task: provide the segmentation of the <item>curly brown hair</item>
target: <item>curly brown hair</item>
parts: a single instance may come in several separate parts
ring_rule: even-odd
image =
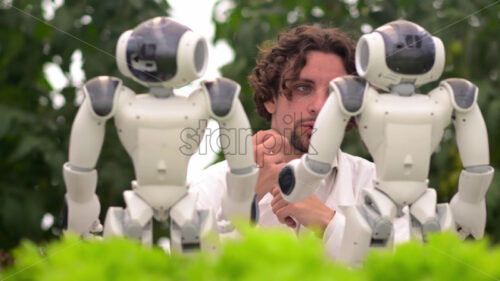
[[[259,52],[257,63],[248,78],[249,84],[254,90],[254,101],[258,114],[267,120],[271,120],[271,115],[265,108],[264,103],[275,98],[281,93],[289,98],[291,91],[287,86],[287,82],[291,80],[296,80],[299,76],[300,72],[305,65],[308,52],[313,51],[318,51],[335,54],[342,58],[346,72],[349,74],[356,74],[354,59],[355,55],[355,43],[351,38],[342,32],[335,28],[321,28],[316,26],[302,25],[278,34],[277,43],[270,48],[259,48]],[[293,66],[288,64],[293,61]]]

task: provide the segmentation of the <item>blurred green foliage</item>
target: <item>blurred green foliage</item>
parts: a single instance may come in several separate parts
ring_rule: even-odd
[[[258,229],[247,229],[241,240],[227,241],[217,254],[198,253],[187,256],[183,255],[167,255],[158,248],[147,248],[137,242],[123,239],[111,239],[103,241],[83,241],[73,236],[68,236],[61,240],[45,246],[39,246],[27,241],[14,251],[15,263],[0,273],[0,280],[36,280],[40,281],[77,280],[244,280],[430,280],[494,280],[500,278],[500,248],[491,248],[487,241],[469,241],[464,243],[453,234],[445,233],[430,236],[428,244],[412,242],[398,246],[395,251],[389,250],[375,250],[369,253],[362,267],[350,268],[326,259],[321,240],[312,235],[297,238],[289,232],[271,232]]]
[[[437,0],[408,1],[402,0],[351,0],[335,1],[313,0],[308,1],[292,0],[283,1],[251,0],[230,1],[219,0],[214,17],[216,24],[216,33],[215,40],[225,40],[235,49],[235,60],[222,69],[222,75],[237,81],[243,86],[241,98],[250,118],[253,129],[257,130],[269,128],[269,124],[255,112],[252,99],[252,91],[247,82],[248,75],[254,66],[259,46],[263,46],[263,42],[274,40],[280,31],[302,24],[317,24],[336,27],[347,33],[356,41],[365,32],[369,32],[381,25],[397,19],[406,19],[417,23],[442,40],[446,50],[446,68],[440,80],[422,87],[421,91],[425,93],[436,87],[439,81],[452,77],[458,77],[470,80],[479,87],[479,103],[488,128],[490,145],[490,162],[497,172],[487,195],[488,215],[487,232],[491,234],[494,241],[500,241],[500,177],[497,173],[500,169],[500,93],[500,42],[498,38],[500,31],[500,1],[480,0],[453,0],[449,1]],[[456,191],[462,164],[456,146],[453,126],[449,126],[438,152],[434,154],[430,171],[430,185],[438,190],[439,202],[448,202]],[[346,134],[342,147],[344,151],[370,159],[368,153],[362,144],[355,129]]]

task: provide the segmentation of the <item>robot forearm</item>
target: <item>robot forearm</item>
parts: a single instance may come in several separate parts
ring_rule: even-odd
[[[232,219],[236,217],[247,220],[251,219],[256,221],[256,206],[251,204],[256,204],[255,199],[255,187],[258,176],[258,169],[255,163],[252,146],[252,133],[249,122],[242,105],[238,98],[241,89],[238,83],[226,78],[219,78],[213,81],[207,81],[202,83],[210,103],[210,110],[211,116],[219,122],[220,127],[221,145],[231,171],[226,174],[227,185],[227,189],[222,199],[222,214],[225,219]]]
[[[299,159],[294,159],[281,170],[279,177],[279,184],[282,196],[287,202],[297,202],[302,200],[313,194],[321,182],[331,171],[331,164],[310,159],[308,155],[304,155]]]
[[[486,221],[486,214],[485,195],[492,181],[494,170],[491,166],[486,165],[465,168],[461,173],[459,180],[459,185],[458,192],[452,199],[450,205],[456,224],[464,238],[470,234],[472,234],[476,239],[483,238]]]
[[[222,211],[224,218],[229,219],[237,218],[256,221],[257,219],[257,208],[255,198],[255,187],[258,177],[258,168],[255,166],[251,166],[245,169],[231,169],[226,175],[227,189],[222,199]]]
[[[494,171],[493,167],[488,165],[478,166],[466,168],[460,173],[458,192],[460,199],[465,202],[472,203],[478,203],[484,200],[487,191],[491,183],[493,177]]]
[[[333,162],[336,156],[344,135],[345,128],[349,119],[362,111],[366,85],[365,81],[355,77],[349,76],[334,79],[330,84],[331,93],[325,103],[316,120],[307,155],[302,156],[300,160],[297,159],[293,160],[282,169],[279,176],[279,184],[281,193],[284,199],[289,202],[298,202],[313,194],[318,187],[321,181],[330,173]],[[352,89],[348,96],[346,89]]]
[[[101,226],[100,226],[98,218],[100,211],[100,204],[96,192],[97,174],[95,169],[79,169],[70,165],[69,163],[65,163],[63,167],[63,174],[67,192],[65,198],[67,209],[66,220],[67,218],[67,229],[76,232],[85,237],[90,235],[90,232],[100,231]]]

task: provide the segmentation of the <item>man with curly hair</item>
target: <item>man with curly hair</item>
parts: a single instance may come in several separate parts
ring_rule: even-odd
[[[260,213],[258,224],[262,226],[278,226],[284,224],[298,232],[305,228],[311,229],[322,236],[328,252],[332,257],[337,257],[345,220],[338,206],[356,203],[361,189],[372,186],[372,181],[375,177],[375,168],[371,162],[339,151],[331,173],[315,194],[297,203],[288,203],[281,197],[277,185],[278,175],[282,167],[289,161],[307,152],[315,120],[329,94],[329,82],[336,77],[355,73],[354,61],[355,49],[354,41],[336,28],[322,28],[314,26],[298,26],[279,35],[276,44],[268,49],[261,49],[257,63],[249,78],[249,82],[254,91],[254,102],[259,115],[271,122],[271,129],[257,132],[253,137],[254,150],[256,161],[260,168],[258,181],[255,188]],[[206,169],[198,179],[191,183],[190,190],[198,194],[198,207],[220,209],[221,197],[226,187],[225,175],[228,168],[226,162],[221,162]],[[396,230],[396,240],[404,239],[405,234]]]

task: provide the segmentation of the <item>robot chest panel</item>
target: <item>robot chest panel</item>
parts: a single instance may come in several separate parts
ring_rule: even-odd
[[[388,180],[423,180],[427,178],[429,162],[433,149],[440,139],[444,129],[443,125],[449,112],[444,107],[428,96],[420,95],[409,97],[404,97],[389,95],[379,95],[368,103],[359,120],[359,126],[360,134],[377,164],[377,174],[380,178]]]
[[[161,128],[165,129],[176,128],[182,128],[196,126],[200,120],[209,118],[207,112],[204,106],[196,103],[196,101],[181,97],[172,97],[164,99],[160,99],[147,95],[139,95],[134,99],[127,102],[119,111],[116,117],[116,121],[126,126],[140,128]]]
[[[369,101],[360,117],[358,121],[361,131],[369,131],[371,135],[383,134],[385,128],[390,124],[397,124],[404,127],[427,126],[434,127],[448,120],[450,113],[443,104],[441,104],[431,97],[424,95],[415,95],[411,97],[403,97],[390,94],[384,94],[376,96]]]
[[[172,154],[178,152],[180,147],[183,147],[183,136],[188,132],[197,132],[201,135],[206,126],[209,116],[203,104],[197,104],[196,100],[193,100],[182,97],[173,97],[165,99],[159,99],[149,96],[137,96],[136,98],[126,102],[117,113],[115,117],[115,122],[119,136],[128,153],[135,159],[139,150],[143,151],[149,149],[153,150],[157,149],[157,156],[161,157],[162,152]],[[198,148],[190,146],[189,152]],[[164,148],[158,150],[159,146]]]

